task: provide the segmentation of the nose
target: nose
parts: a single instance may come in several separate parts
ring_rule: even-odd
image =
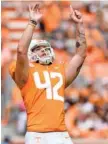
[[[41,52],[45,52],[44,48],[43,50],[42,48]]]
[[[41,51],[41,56],[45,56],[46,54],[44,50]]]

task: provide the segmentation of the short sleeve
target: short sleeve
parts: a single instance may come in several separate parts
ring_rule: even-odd
[[[16,61],[12,61],[9,66],[9,73],[14,80],[14,76],[16,67]]]

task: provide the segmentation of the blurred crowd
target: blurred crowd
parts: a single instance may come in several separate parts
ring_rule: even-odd
[[[56,2],[52,1],[44,1],[40,2],[40,9],[43,13],[43,18],[35,32],[34,38],[39,39],[47,39],[51,44],[55,51],[57,60],[62,61],[69,62],[69,61],[75,53],[76,33],[75,25],[73,24],[69,17],[69,5],[71,4],[73,8],[81,11],[83,15],[84,24],[85,28],[87,43],[87,57],[79,75],[75,81],[66,89],[65,95],[67,96],[65,102],[66,120],[66,124],[69,132],[72,137],[79,138],[108,138],[108,19],[107,15],[108,9],[108,3],[103,1],[84,1],[86,2],[78,1],[63,1],[61,0]],[[1,16],[1,52],[1,81],[2,79],[1,88],[2,125],[5,126],[14,123],[17,133],[23,135],[25,134],[26,120],[26,115],[24,106],[19,89],[12,80],[8,72],[8,66],[12,60],[16,59],[16,48],[14,43],[18,43],[20,37],[18,34],[19,32],[23,33],[25,26],[22,30],[20,25],[11,25],[11,22],[15,20],[23,23],[28,21],[29,16],[28,9],[28,5],[31,4],[33,5],[36,2],[23,1],[15,2],[11,2],[7,1],[1,3],[1,7],[2,11]],[[13,35],[10,33],[14,33]]]

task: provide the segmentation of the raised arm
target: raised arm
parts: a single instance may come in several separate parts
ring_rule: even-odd
[[[83,24],[82,15],[79,11],[75,10],[74,11],[71,5],[70,7],[70,11],[71,9],[70,16],[71,18],[76,25],[76,53],[73,57],[72,60],[71,60],[66,68],[65,72],[66,78],[66,87],[70,85],[75,78],[76,78],[79,73],[82,66],[86,57],[86,47],[87,47],[86,43],[85,32]]]
[[[29,66],[28,57],[27,52],[28,54],[28,48],[32,38],[34,30],[35,30],[35,27],[39,21],[41,19],[42,15],[39,11],[39,5],[36,4],[36,5],[32,7],[30,5],[29,7],[29,11],[30,19],[26,28],[19,42],[17,50],[17,60],[16,64],[15,77],[15,81],[17,85],[21,88],[23,87],[26,82],[28,78],[28,74]]]

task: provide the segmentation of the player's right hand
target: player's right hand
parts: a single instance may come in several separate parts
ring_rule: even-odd
[[[41,18],[42,20],[42,14],[39,9],[39,4],[37,4],[34,6],[29,5],[29,12],[30,20],[33,20],[37,22],[37,23],[40,22]]]

